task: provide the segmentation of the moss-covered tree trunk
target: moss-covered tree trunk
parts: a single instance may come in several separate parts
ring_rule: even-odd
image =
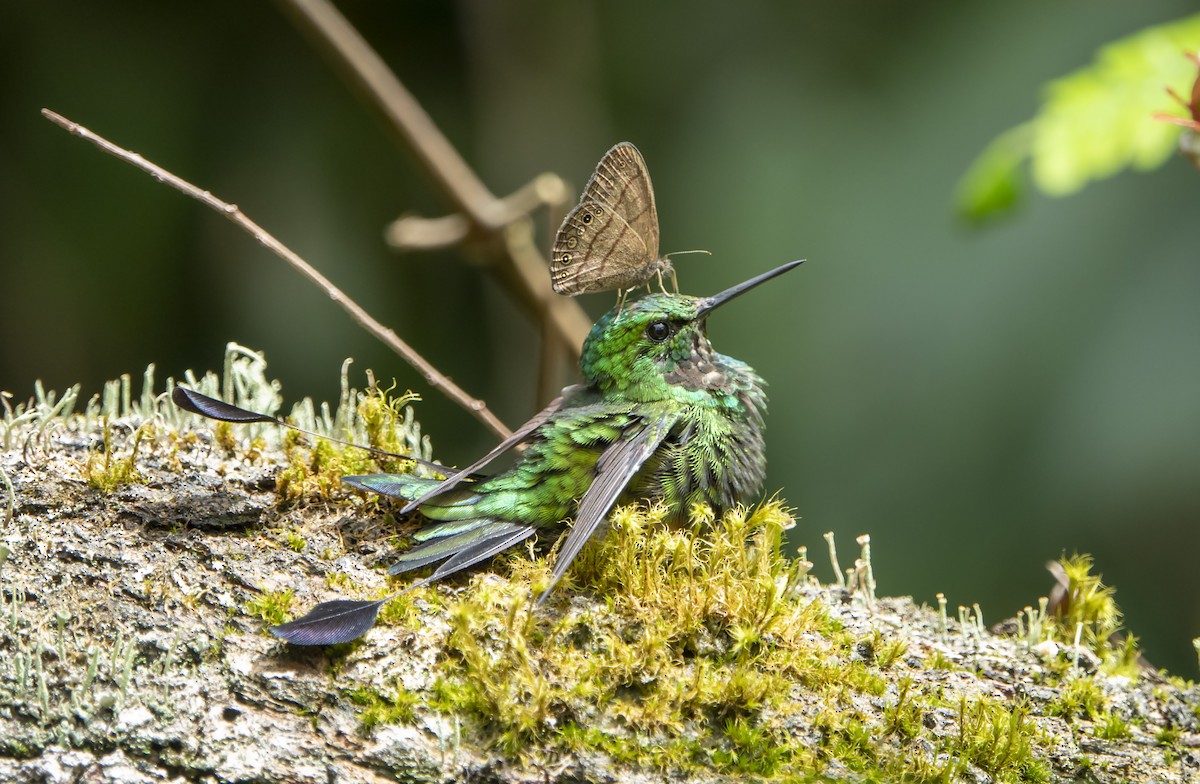
[[[0,523],[0,780],[8,782],[157,781],[367,782],[372,781],[627,781],[860,780],[1187,782],[1198,780],[1197,689],[1150,672],[1111,675],[1117,651],[1044,642],[1047,630],[1000,636],[900,598],[871,600],[865,592],[818,585],[779,551],[779,532],[791,521],[776,504],[683,532],[662,530],[653,508],[621,512],[603,546],[590,550],[544,608],[531,607],[531,586],[546,579],[545,561],[520,551],[486,572],[402,596],[361,642],[331,649],[289,648],[263,629],[329,598],[379,595],[388,583],[378,564],[395,545],[398,529],[385,508],[336,489],[327,499],[311,489],[283,504],[276,488],[281,469],[311,470],[309,450],[223,435],[163,415],[167,402],[147,399],[109,419],[8,414],[0,466],[11,487],[12,510]]]

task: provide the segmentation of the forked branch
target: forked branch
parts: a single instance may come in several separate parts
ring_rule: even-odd
[[[281,6],[333,61],[337,69],[377,107],[456,213],[440,218],[402,217],[389,226],[387,237],[392,246],[402,249],[440,248],[484,239],[480,246],[498,249],[486,254],[510,294],[525,305],[543,324],[543,352],[576,354],[592,323],[576,302],[553,294],[547,284],[548,260],[533,238],[532,214],[539,208],[565,205],[571,195],[562,179],[555,174],[542,174],[504,199],[492,194],[409,91],[363,37],[329,0],[279,0]],[[542,388],[541,397],[547,397],[550,389]]]
[[[360,325],[394,351],[422,374],[430,385],[441,391],[472,414],[503,439],[512,433],[487,407],[484,402],[469,395],[438,370],[390,329],[381,324],[313,267],[243,213],[236,205],[228,203],[131,151],[124,149],[82,126],[48,109],[43,109],[42,114],[48,119],[73,134],[92,143],[103,151],[137,167],[156,179],[226,216],[324,291]]]

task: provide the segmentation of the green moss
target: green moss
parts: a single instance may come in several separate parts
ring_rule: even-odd
[[[393,453],[404,453],[408,451],[408,446],[399,435],[405,429],[401,426],[405,421],[404,409],[410,404],[420,400],[420,396],[410,391],[393,397],[394,387],[384,389],[372,382],[367,391],[362,397],[357,407],[357,413],[367,437],[367,444],[373,448]]]
[[[698,509],[691,529],[666,528],[662,508],[631,507],[615,511],[607,538],[585,550],[545,612],[530,603],[549,579],[547,559],[515,555],[452,596],[427,588],[403,595],[383,610],[382,623],[419,625],[430,603],[441,603],[450,623],[432,689],[420,695],[426,708],[462,719],[480,742],[514,760],[559,752],[600,752],[622,765],[687,774],[703,770],[758,780],[817,780],[830,765],[850,769],[865,780],[953,781],[971,763],[1004,780],[1043,781],[1047,768],[1032,755],[1037,733],[1024,708],[982,699],[960,705],[961,734],[934,734],[924,726],[925,715],[943,706],[940,689],[925,692],[907,675],[890,680],[883,671],[903,669],[906,644],[878,633],[862,638],[844,631],[820,602],[804,600],[791,579],[793,565],[780,551],[781,533],[791,520],[780,505],[769,504],[750,512],[733,512],[715,521]],[[363,722],[407,721],[405,712],[390,713],[392,702],[355,697],[372,712]],[[800,716],[821,735],[816,746],[784,722]],[[604,597],[604,607],[581,607],[570,600],[573,590]],[[882,717],[866,715],[857,708],[863,698],[886,702]],[[825,707],[813,712],[812,699]],[[942,757],[923,751],[937,747]]]
[[[514,558],[509,567],[516,573],[510,582],[489,576],[476,577],[466,595],[450,608],[451,632],[447,641],[445,666],[434,690],[434,704],[441,710],[475,717],[493,746],[517,756],[532,745],[597,748],[611,754],[618,745],[624,747],[621,759],[661,767],[707,765],[730,771],[774,770],[793,754],[761,721],[764,712],[789,694],[789,671],[817,661],[797,654],[801,636],[827,627],[826,614],[815,604],[783,598],[777,582],[790,565],[779,553],[779,534],[790,520],[778,506],[730,515],[711,532],[673,531],[661,525],[662,509],[629,509],[618,512],[603,544],[586,550],[568,582],[608,597],[608,613],[531,613],[528,599],[546,580],[546,562]],[[602,714],[615,722],[605,729],[576,723],[581,710],[595,720]],[[855,687],[867,679],[840,671],[822,676]],[[693,749],[686,739],[698,729],[714,743]],[[768,742],[785,749],[766,758],[749,750]],[[630,727],[649,741],[644,745],[629,746]],[[559,590],[553,601],[567,603],[569,590]]]
[[[1182,734],[1182,730],[1176,727],[1164,727],[1156,732],[1155,737],[1155,742],[1163,746],[1173,746],[1177,744]]]
[[[1107,700],[1098,682],[1092,676],[1080,675],[1060,683],[1057,697],[1048,703],[1045,710],[1048,715],[1060,716],[1068,720],[1076,718],[1085,718],[1093,721],[1107,710]]]
[[[1074,766],[1073,775],[1078,780],[1091,781],[1096,764],[1093,758],[1087,755],[1081,755],[1072,759],[1072,765]]]
[[[1115,590],[1103,583],[1100,575],[1092,574],[1093,562],[1091,556],[1084,554],[1061,558],[1059,562],[1067,578],[1066,595],[1054,610],[1051,624],[1046,631],[1047,638],[1056,638],[1060,641],[1070,643],[1079,635],[1081,641],[1101,659],[1103,671],[1109,674],[1120,674],[1136,677],[1138,673],[1137,663],[1139,654],[1135,638],[1131,635],[1120,638],[1119,633],[1122,629],[1122,614],[1115,601]]]
[[[358,687],[346,691],[345,696],[349,701],[362,708],[358,715],[361,729],[367,734],[372,733],[376,727],[389,724],[411,724],[415,718],[414,707],[422,702],[418,695],[398,687],[392,694],[383,694],[366,687]]]
[[[959,700],[958,711],[959,732],[948,738],[944,745],[946,751],[971,763],[1000,780],[1030,782],[1042,782],[1050,780],[1050,771],[1047,764],[1034,755],[1033,749],[1041,740],[1038,729],[1029,719],[1029,707],[1020,702],[1010,708],[1000,701],[989,698],[968,699],[964,696]]]
[[[822,735],[821,755],[825,758],[835,760],[856,773],[862,773],[877,769],[881,763],[877,753],[881,746],[873,740],[871,727],[861,714],[852,710],[826,712],[819,715],[814,722],[814,726]]]
[[[902,657],[907,653],[908,644],[903,640],[898,638],[886,640],[880,632],[876,631],[874,635],[873,645],[877,665],[882,669],[889,669]]]
[[[328,572],[325,577],[325,582],[327,587],[342,594],[357,594],[362,590],[359,584],[345,572]]]
[[[1112,740],[1128,738],[1130,735],[1129,727],[1126,721],[1116,714],[1109,712],[1104,715],[1101,720],[1094,726],[1094,733],[1097,738]]]
[[[227,453],[233,454],[237,448],[239,441],[232,424],[227,422],[213,422],[214,437],[217,444]]]
[[[724,725],[725,747],[716,749],[710,755],[711,763],[719,769],[739,774],[774,776],[795,751],[773,733],[742,718],[729,719]]]
[[[412,626],[420,624],[425,613],[438,610],[446,606],[446,602],[438,592],[423,587],[415,590],[402,593],[383,606],[379,614],[377,623],[392,626]]]
[[[36,757],[40,754],[40,749],[35,748],[26,743],[16,739],[8,738],[0,738],[0,757],[19,760],[32,759]]]
[[[327,500],[341,489],[341,476],[370,473],[403,473],[411,470],[413,463],[402,458],[382,458],[367,449],[337,444],[325,439],[311,441],[309,436],[293,431],[287,431],[283,438],[283,447],[288,463],[277,475],[277,490],[285,500],[294,500],[314,496]],[[411,393],[395,396],[373,383],[360,396],[355,412],[357,416],[346,427],[346,432],[335,432],[330,434],[347,440],[362,439],[371,448],[397,454],[407,453],[412,447],[401,438],[408,428],[403,409],[419,397]]]
[[[907,676],[901,678],[898,684],[898,692],[896,701],[884,709],[884,723],[886,734],[895,735],[905,741],[910,740],[920,733],[924,711],[913,693],[913,680]]]
[[[294,598],[294,592],[290,588],[279,591],[263,591],[256,597],[247,602],[245,608],[246,613],[260,618],[268,624],[273,626],[284,623],[291,619],[291,608]]]
[[[102,428],[102,457],[98,458],[95,454],[89,455],[83,470],[84,478],[90,486],[104,493],[110,493],[119,488],[139,481],[141,477],[136,468],[136,459],[139,448],[145,439],[153,442],[155,434],[154,426],[150,423],[144,424],[133,433],[133,442],[127,455],[118,459],[114,455],[113,431],[106,416]]]
[[[283,437],[284,452],[289,463],[276,476],[276,488],[282,498],[292,501],[314,495],[327,501],[340,486],[340,477],[350,470],[352,461],[343,459],[346,449],[338,447],[323,439],[311,445],[305,436],[294,431],[287,431]]]
[[[297,532],[293,530],[289,530],[284,535],[284,541],[289,548],[296,552],[302,552],[306,546],[307,542],[305,538]]]

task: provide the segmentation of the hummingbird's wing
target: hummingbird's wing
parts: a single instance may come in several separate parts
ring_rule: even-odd
[[[572,385],[563,389],[561,394],[537,414],[492,450],[474,463],[449,475],[441,482],[410,502],[400,511],[403,515],[413,511],[424,502],[454,487],[474,473],[491,462],[502,454],[528,438],[533,432],[562,407],[565,400],[572,395],[585,389],[584,385]]]
[[[495,521],[483,521],[482,525],[461,534],[431,541],[402,555],[401,561],[387,571],[394,574],[446,559],[431,575],[381,599],[368,601],[335,600],[318,604],[304,616],[293,621],[270,627],[272,634],[293,644],[311,646],[329,645],[347,642],[361,636],[372,627],[382,606],[399,595],[464,569],[493,556],[533,535],[537,531],[535,527]]]
[[[625,488],[645,462],[656,450],[679,419],[679,413],[675,415],[655,418],[634,434],[616,441],[603,452],[597,460],[595,477],[580,502],[574,524],[556,558],[550,583],[538,598],[538,604],[542,602],[565,573],[571,563],[595,532]]]
[[[465,524],[445,523],[426,530],[437,534],[440,527],[448,530],[436,538],[431,538],[397,557],[397,562],[388,569],[388,574],[397,574],[445,560],[431,575],[419,584],[428,583],[467,568],[500,552],[533,535],[537,529],[532,526],[485,519],[469,521]]]

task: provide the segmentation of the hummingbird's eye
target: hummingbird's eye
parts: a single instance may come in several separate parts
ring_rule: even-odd
[[[673,331],[669,322],[661,320],[650,323],[646,329],[646,335],[652,342],[662,342],[671,336]]]

